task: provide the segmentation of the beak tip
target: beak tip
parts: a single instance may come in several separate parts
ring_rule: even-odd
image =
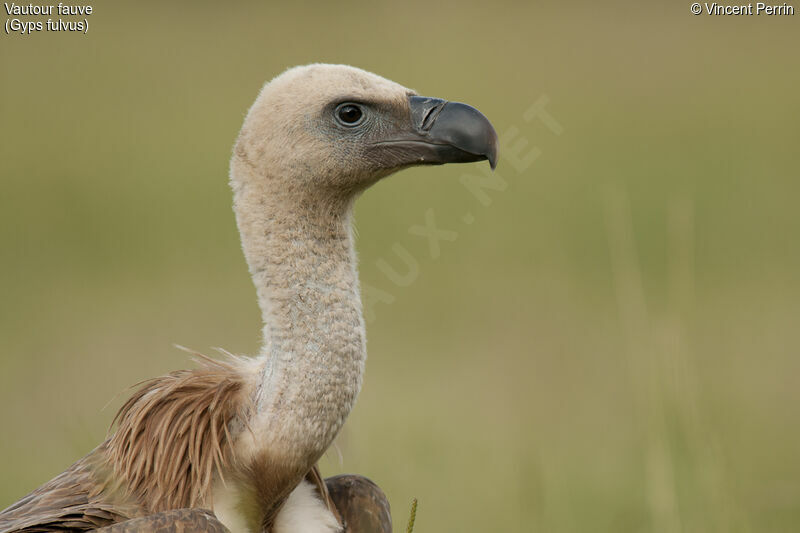
[[[498,141],[496,133],[493,136],[494,138],[490,148],[489,152],[486,156],[489,163],[492,171],[495,171],[498,161]],[[493,134],[495,130],[492,128]]]
[[[489,143],[489,149],[486,157],[489,162],[491,170],[494,171],[496,168],[498,162],[499,142],[498,137],[493,127],[489,122],[489,127],[491,131],[491,139]]]

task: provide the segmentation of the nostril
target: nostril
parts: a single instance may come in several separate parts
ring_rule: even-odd
[[[445,101],[429,108],[426,112],[423,118],[420,129],[424,131],[428,131],[432,126],[436,118],[441,111],[445,104]]]
[[[409,96],[410,115],[412,126],[418,133],[423,134],[429,131],[433,126],[439,114],[447,103],[447,101],[437,98],[414,96]]]

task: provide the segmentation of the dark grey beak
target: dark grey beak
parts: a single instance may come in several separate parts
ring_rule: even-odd
[[[488,119],[476,109],[468,105],[429,97],[411,96],[409,102],[412,124],[416,131],[419,140],[429,145],[430,158],[424,163],[437,164],[456,162],[471,162],[487,159],[494,170],[497,163],[498,139],[497,134]]]
[[[497,165],[498,138],[496,132],[486,117],[474,108],[465,104],[445,101],[440,99],[416,96],[408,97],[410,113],[410,126],[405,124],[402,131],[391,133],[389,138],[380,139],[372,144],[372,148],[381,150],[381,158],[388,166],[396,168],[402,166],[470,162],[488,160],[492,169]]]

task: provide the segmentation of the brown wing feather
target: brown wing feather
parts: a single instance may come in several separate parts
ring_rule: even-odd
[[[327,478],[325,482],[332,500],[339,512],[346,533],[392,533],[392,527],[390,506],[387,498],[383,492],[374,482],[363,476],[346,474]]]
[[[95,533],[229,533],[228,529],[219,521],[211,511],[199,509],[180,509],[158,513],[145,517],[137,518],[99,529]]]
[[[119,487],[109,483],[108,470],[103,466],[104,444],[74,464],[64,472],[6,509],[0,513],[0,533],[20,532],[85,531],[95,529],[136,515],[141,509],[126,500]]]
[[[144,383],[119,411],[117,431],[110,439],[63,473],[0,513],[0,533],[47,531],[82,531],[94,529],[127,519],[173,509],[205,506],[208,502],[211,480],[230,459],[230,424],[234,418],[246,419],[245,411],[249,405],[242,393],[244,379],[233,360],[230,364],[204,358],[199,369],[174,372]]]

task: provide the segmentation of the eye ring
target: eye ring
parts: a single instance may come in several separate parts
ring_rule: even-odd
[[[364,119],[365,113],[360,105],[350,102],[339,104],[334,112],[336,119],[340,124],[346,127],[353,127],[362,123]]]

